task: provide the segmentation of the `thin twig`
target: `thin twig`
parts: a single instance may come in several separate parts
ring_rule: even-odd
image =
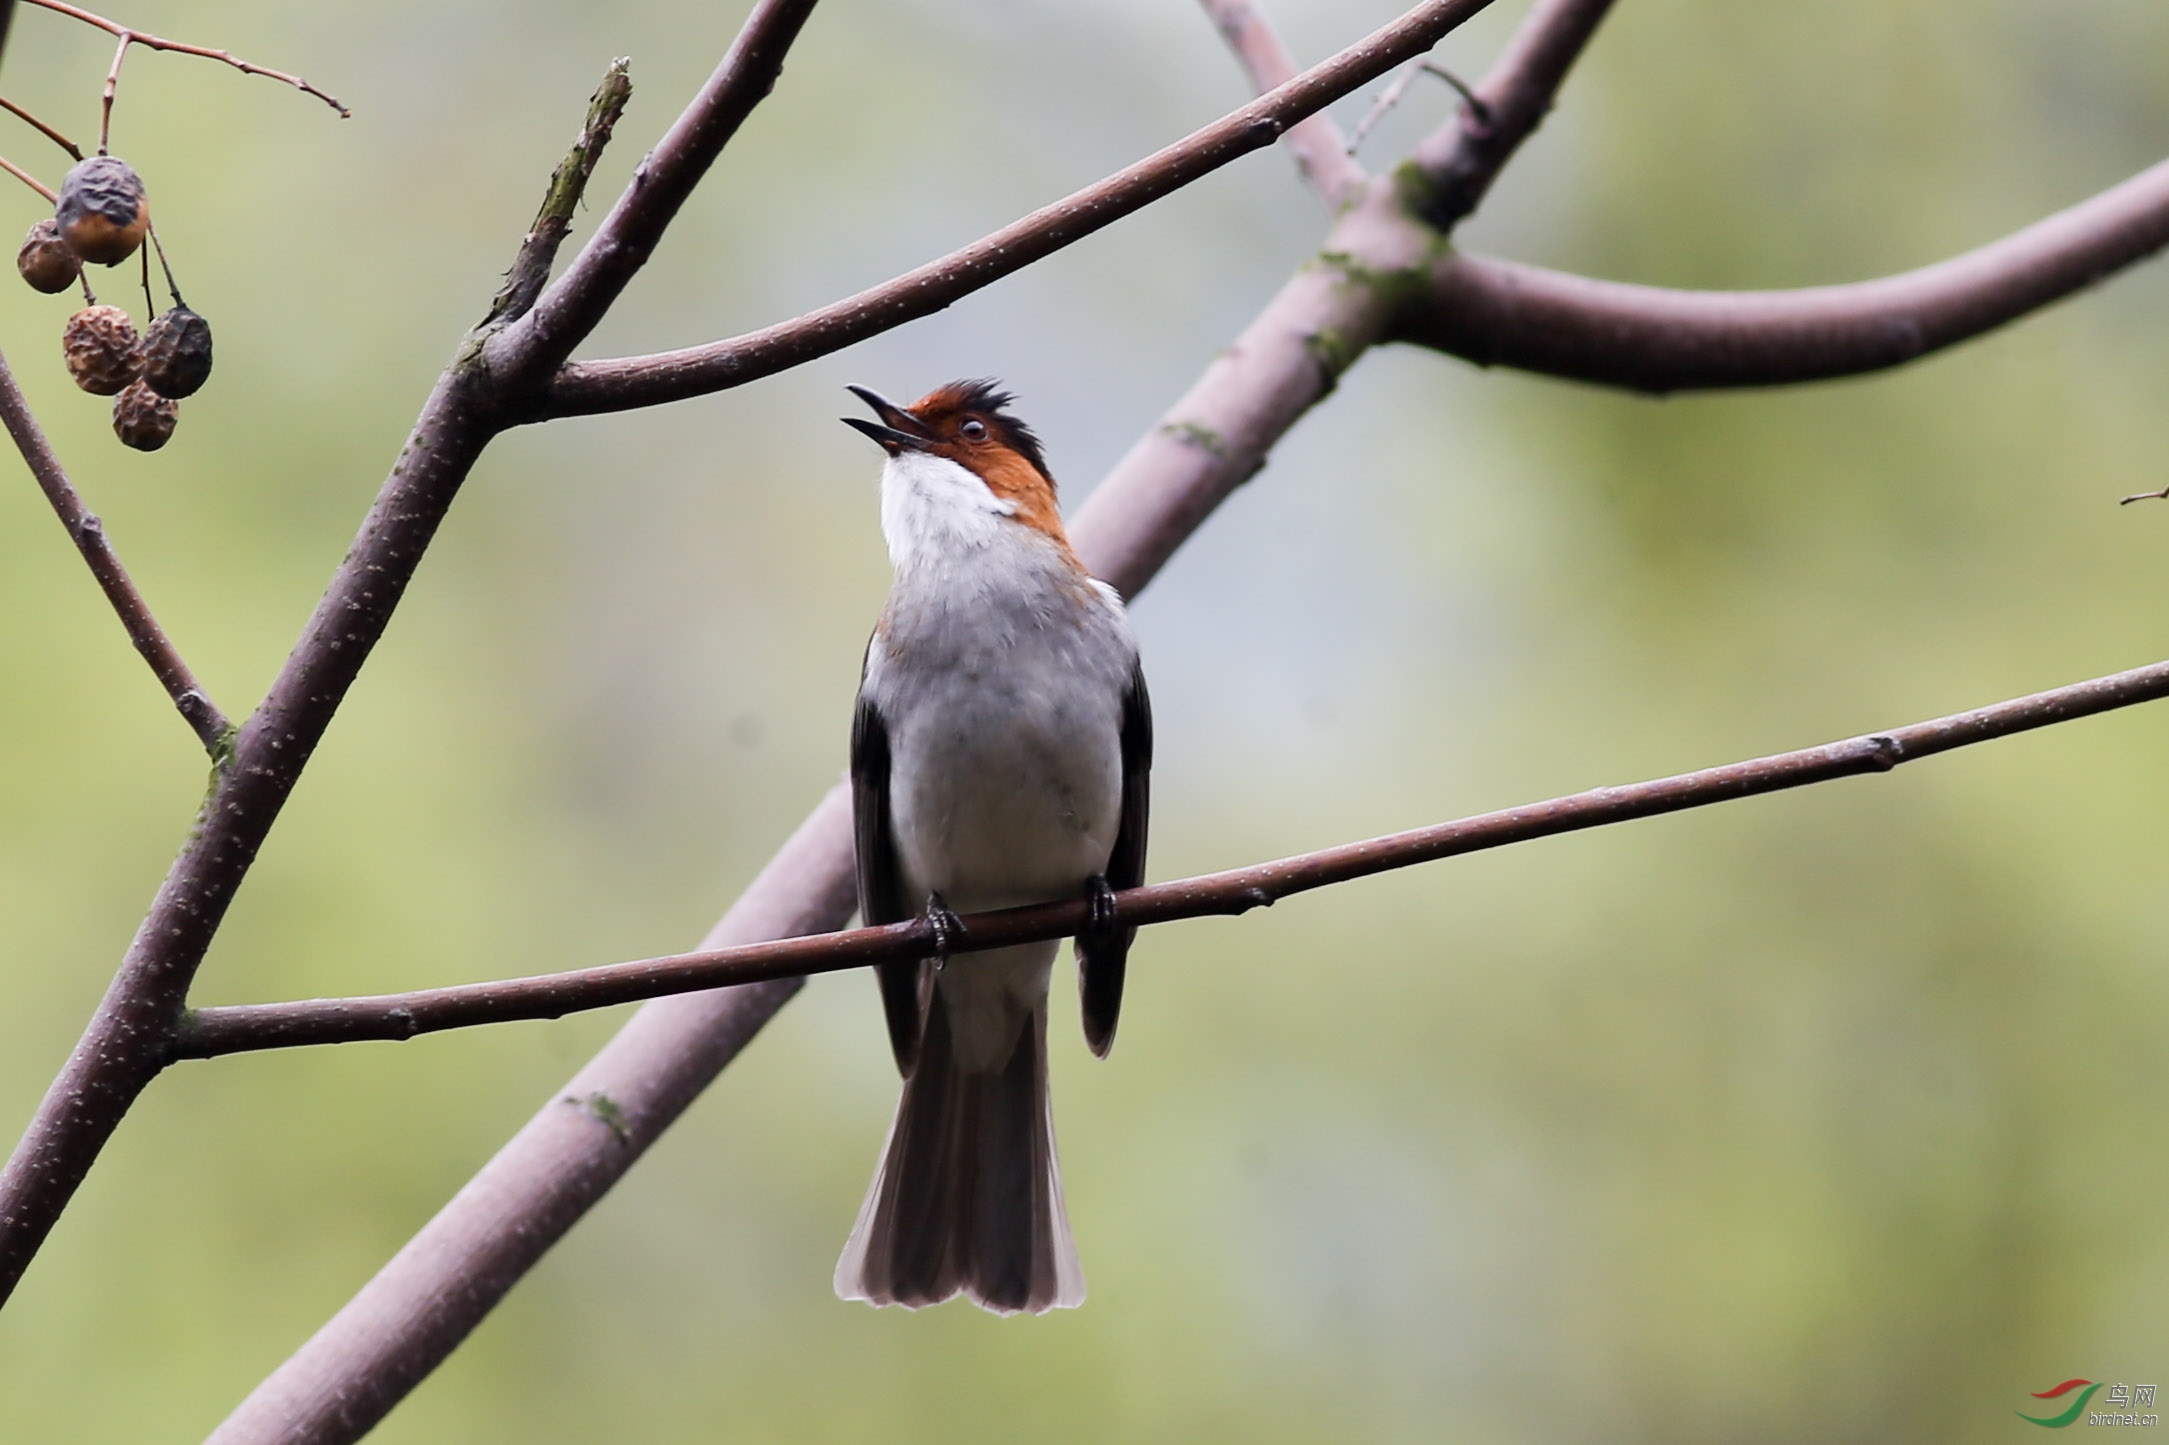
[[[1115,893],[1113,918],[1123,928],[1246,912],[1293,895],[1453,856],[1895,768],[1914,759],[2169,696],[2169,661],[1879,733],[1633,785],[1602,788],[1264,863]],[[373,1039],[394,1040],[441,1030],[543,1018],[667,995],[922,958],[934,948],[933,930],[922,920],[587,968],[548,975],[377,996],[200,1009],[185,1026],[179,1052],[185,1057]],[[1080,900],[964,916],[954,954],[1072,936],[1087,922],[1087,904]]]
[[[1419,73],[1428,73],[1442,80],[1459,95],[1479,121],[1489,124],[1490,108],[1470,87],[1449,70],[1428,61],[1419,61],[1405,68],[1378,98],[1350,133],[1346,149],[1351,156],[1355,155],[1370,130],[1399,104],[1408,88]]]
[[[1491,0],[1428,0],[1399,19],[1242,108],[1147,158],[936,261],[812,313],[740,336],[668,353],[566,364],[551,389],[546,406],[525,420],[616,411],[680,400],[735,387],[837,350],[935,312],[1113,223],[1279,137],[1292,124],[1423,52],[1487,6]]]
[[[1420,68],[1442,80],[1455,91],[1477,120],[1484,125],[1491,125],[1493,118],[1491,107],[1477,92],[1453,72],[1435,64],[1425,62]]]
[[[1472,92],[1455,81],[1467,101],[1457,116],[1428,136],[1411,155],[1412,170],[1424,183],[1414,198],[1417,212],[1437,230],[1447,233],[1475,209],[1504,166],[1550,110],[1570,68],[1585,50],[1613,0],[1537,0],[1486,77]]]
[[[136,38],[133,30],[121,29],[116,32],[119,37],[114,56],[102,89],[98,155],[108,155],[111,116],[117,93],[117,84],[128,50]]]
[[[1353,145],[1343,145],[1336,124],[1323,110],[1290,125],[1283,143],[1295,158],[1300,174],[1331,207],[1344,205],[1368,180],[1368,174],[1353,158]],[[1203,5],[1240,63],[1256,93],[1270,92],[1295,76],[1298,69],[1283,42],[1251,0],[1202,0]]]
[[[1356,155],[1363,141],[1375,124],[1397,105],[1420,70],[1426,68],[1422,62],[1415,62],[1403,68],[1349,133],[1345,146],[1346,153],[1352,157]]]
[[[185,54],[218,61],[249,75],[257,75],[289,85],[324,102],[344,118],[350,118],[351,112],[340,101],[298,76],[243,60],[228,51],[168,40],[124,25],[60,0],[28,0],[33,4],[92,25],[119,38],[120,45],[107,86],[105,109],[110,114],[113,82],[119,69],[121,56],[130,44],[138,44],[151,49]],[[101,126],[101,152],[104,146],[104,130]]]
[[[37,192],[49,203],[57,202],[57,192],[40,182],[27,172],[4,157],[0,157],[0,167]]]
[[[76,161],[80,161],[85,157],[79,147],[62,133],[18,104],[0,95],[0,107],[15,115],[38,130],[62,148]]]
[[[2135,501],[2144,500],[2169,499],[2169,486],[2159,490],[2129,495],[2121,499],[2120,505],[2127,505]]]
[[[174,647],[111,547],[100,519],[89,511],[58,460],[5,361],[0,356],[0,419],[121,621],[129,637],[213,759],[221,762],[231,742],[232,727]]]
[[[157,257],[165,278],[173,304],[177,307],[185,306],[171,267],[154,224],[148,224],[147,229],[152,249],[156,251]],[[147,298],[149,293],[148,278],[146,273],[146,292]],[[151,310],[155,314],[156,310],[155,303],[151,303]]]

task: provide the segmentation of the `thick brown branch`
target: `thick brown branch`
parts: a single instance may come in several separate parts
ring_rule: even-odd
[[[1894,768],[1912,759],[2169,696],[2169,661],[1885,732],[1652,781],[1595,790],[1231,870],[1116,893],[1114,918],[1121,926],[1143,926],[1205,916],[1239,914],[1299,893],[1462,854]],[[193,1014],[179,1046],[183,1057],[205,1057],[247,1050],[387,1039],[490,1023],[545,1018],[663,995],[809,975],[924,957],[932,950],[933,932],[923,920],[593,967],[550,975],[366,997],[202,1009]],[[1086,904],[1081,900],[965,916],[957,954],[1071,936],[1086,922]]]
[[[0,425],[4,425],[136,647],[211,756],[218,760],[231,739],[232,726],[173,646],[112,548],[99,518],[91,513],[63,469],[4,359],[0,356]]]
[[[1350,200],[1368,179],[1331,117],[1321,110],[1289,126],[1282,141],[1295,159],[1300,174],[1328,205],[1336,208]],[[1298,73],[1294,61],[1277,34],[1251,0],[1202,0],[1205,9],[1238,59],[1254,91],[1265,94],[1292,79]]]
[[[1538,0],[1473,96],[1477,104],[1463,104],[1455,118],[1426,138],[1411,156],[1412,208],[1432,227],[1446,234],[1475,209],[1508,160],[1548,114],[1567,73],[1610,8],[1613,0]]]
[[[1391,336],[1488,365],[1500,365],[1650,393],[1772,385],[1856,374],[1891,367],[1966,340],[2063,298],[2169,245],[2169,161],[2100,194],[1981,248],[1923,268],[1871,281],[1786,291],[1695,292],[1596,280],[1493,259],[1446,252],[1407,295]]]
[[[734,387],[842,348],[938,310],[1092,233],[1281,136],[1290,125],[1436,44],[1439,39],[1491,3],[1487,0],[1426,0],[1403,17],[1254,102],[1136,164],[934,262],[854,296],[787,322],[716,343],[653,355],[567,364],[537,418],[614,411],[680,400]]]

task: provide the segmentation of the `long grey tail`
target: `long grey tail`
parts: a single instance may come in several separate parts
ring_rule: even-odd
[[[1049,1101],[1044,1002],[1024,1023],[1008,1061],[993,1071],[967,1071],[958,1058],[947,1005],[939,988],[931,1001],[916,1067],[906,1080],[882,1160],[834,1275],[839,1297],[917,1309],[963,1294],[990,1311],[1006,1314],[1078,1306],[1084,1298],[1084,1281],[1065,1211]]]

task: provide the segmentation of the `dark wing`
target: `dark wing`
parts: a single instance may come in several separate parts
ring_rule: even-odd
[[[1149,810],[1149,782],[1153,745],[1150,700],[1140,665],[1135,666],[1123,702],[1120,743],[1123,767],[1121,822],[1105,873],[1107,884],[1116,892],[1138,887],[1144,882]],[[1077,940],[1083,1022],[1087,1042],[1096,1056],[1104,1058],[1112,1048],[1122,999],[1127,955],[1137,929],[1129,926],[1099,936],[1081,935]]]
[[[853,790],[856,871],[859,903],[863,923],[870,926],[902,921],[913,916],[903,905],[891,820],[889,794],[891,760],[887,727],[878,710],[862,693],[856,706],[851,736],[850,767]],[[876,965],[891,1043],[900,1071],[908,1077],[916,1063],[922,1028],[921,978],[925,965],[921,960]]]

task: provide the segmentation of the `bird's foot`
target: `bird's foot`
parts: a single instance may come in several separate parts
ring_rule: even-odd
[[[964,938],[966,930],[957,915],[949,909],[938,892],[930,892],[927,899],[924,917],[933,935],[935,967],[938,971],[945,967],[951,948]]]
[[[1086,882],[1087,919],[1085,929],[1087,935],[1104,936],[1115,931],[1115,893],[1104,875],[1094,874]]]

